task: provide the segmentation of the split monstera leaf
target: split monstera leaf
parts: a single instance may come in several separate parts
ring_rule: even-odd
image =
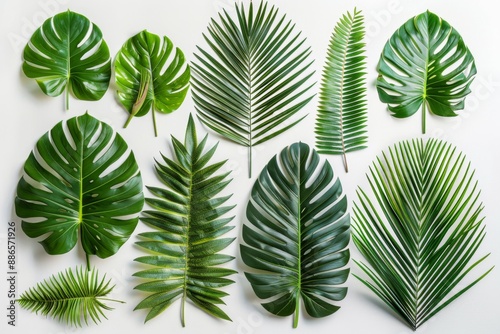
[[[48,254],[64,254],[73,249],[77,243],[81,244],[86,255],[87,269],[84,273],[78,270],[78,279],[68,281],[63,279],[64,275],[57,276],[66,287],[58,288],[57,279],[52,280],[54,291],[64,290],[68,293],[55,297],[59,303],[55,302],[53,296],[36,293],[28,293],[39,302],[36,306],[28,303],[30,309],[41,310],[43,314],[51,314],[71,324],[81,324],[76,315],[64,316],[68,306],[72,304],[68,301],[76,295],[70,291],[79,291],[81,298],[91,297],[92,289],[88,289],[81,285],[85,282],[97,280],[97,273],[91,270],[89,257],[94,254],[103,259],[114,255],[129,238],[135,229],[138,222],[138,215],[143,206],[142,179],[134,156],[121,136],[113,131],[112,127],[87,114],[59,123],[39,139],[24,165],[24,173],[18,184],[15,202],[16,214],[22,218],[22,230],[31,238],[41,238],[40,243]],[[99,315],[89,310],[90,314],[78,314],[85,319]],[[90,309],[81,307],[82,313]],[[99,302],[98,307],[107,308]],[[98,289],[103,292],[109,289]]]

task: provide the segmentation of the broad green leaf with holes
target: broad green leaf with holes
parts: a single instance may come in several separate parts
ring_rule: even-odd
[[[156,35],[144,30],[127,40],[118,53],[115,62],[115,74],[119,100],[129,114],[125,127],[129,124],[132,118],[146,115],[150,111],[152,112],[155,136],[157,135],[156,112],[165,113],[170,113],[178,109],[183,102],[189,88],[190,68],[181,50],[175,47],[169,38]]]
[[[101,99],[108,88],[111,75],[111,61],[108,47],[103,38],[100,29],[83,15],[68,10],[58,14],[46,20],[34,33],[24,50],[24,60],[22,68],[27,77],[35,79],[39,86],[46,95],[54,97],[66,92],[66,109],[69,109],[69,94],[71,90],[77,99],[93,101]]]
[[[15,202],[16,214],[22,218],[22,230],[31,238],[41,238],[40,243],[49,254],[63,254],[73,249],[79,240],[86,254],[106,258],[116,253],[132,234],[138,222],[138,215],[143,206],[142,180],[136,160],[122,137],[109,126],[86,113],[59,123],[39,139],[24,165],[24,173],[18,184]]]

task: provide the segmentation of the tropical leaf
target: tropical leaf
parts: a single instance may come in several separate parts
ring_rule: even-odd
[[[362,13],[354,8],[354,13],[346,13],[337,24],[331,38],[328,50],[326,63],[324,68],[319,98],[319,104],[315,130],[316,136],[316,147],[319,154],[327,154],[342,155],[346,173],[348,169],[346,153],[362,149],[366,147],[367,138],[366,131],[367,112],[366,81],[366,59],[363,40],[365,33]]]
[[[179,48],[175,48],[170,39],[165,36],[161,38],[157,35],[148,32],[144,30],[127,40],[118,53],[115,62],[115,74],[119,100],[130,115],[125,124],[125,128],[134,116],[144,116],[152,109],[155,137],[157,132],[155,112],[170,113],[178,109],[183,102],[189,88],[190,68],[186,61],[183,53]]]
[[[101,316],[107,319],[104,313],[105,310],[113,310],[105,304],[106,301],[123,302],[106,298],[106,297],[112,290],[114,286],[110,286],[110,281],[105,282],[105,275],[101,280],[96,269],[88,271],[78,266],[74,271],[70,268],[39,283],[23,293],[17,301],[21,307],[30,311],[55,318],[64,323],[77,327],[82,327],[82,321],[88,326],[90,319],[96,324],[101,321]]]
[[[347,287],[341,286],[348,279],[349,269],[345,267],[349,260],[350,219],[347,210],[347,200],[342,191],[341,183],[326,160],[321,167],[319,155],[303,143],[296,143],[280,151],[279,156],[274,156],[260,174],[253,187],[247,209],[247,216],[249,223],[243,226],[242,236],[245,244],[241,244],[241,256],[245,264],[258,271],[245,274],[257,296],[267,301],[261,305],[268,311],[279,316],[288,316],[295,312],[293,327],[297,327],[299,316],[301,298],[308,314],[313,317],[325,317],[335,312],[340,308],[330,302],[342,300],[347,292]]]
[[[24,174],[18,184],[15,205],[17,215],[22,218],[22,229],[30,238],[45,237],[40,242],[48,254],[61,254],[70,251],[77,243],[79,237],[87,258],[92,253],[103,259],[116,253],[134,231],[138,221],[138,214],[144,205],[141,176],[134,156],[121,136],[115,133],[111,127],[87,114],[72,118],[65,122],[60,122],[38,140],[36,147],[30,154],[24,165]]]
[[[98,27],[82,15],[68,10],[58,14],[46,20],[34,33],[24,50],[24,60],[22,68],[27,77],[35,79],[42,90],[46,95],[54,97],[60,95],[66,90],[66,109],[69,109],[69,94],[70,88],[77,99],[93,101],[98,100],[104,95],[108,88],[111,75],[110,55],[108,47],[102,37],[102,33]]]
[[[207,135],[199,144],[193,119],[190,114],[184,144],[172,137],[172,143],[177,162],[163,156],[164,165],[157,162],[156,169],[159,177],[168,188],[147,187],[156,196],[145,200],[154,210],[144,210],[141,220],[155,228],[155,231],[140,233],[141,240],[137,244],[152,254],[137,258],[136,261],[154,267],[138,272],[133,275],[148,280],[135,288],[151,294],[137,305],[136,309],[150,309],[146,321],[157,316],[177,300],[181,298],[181,323],[185,326],[184,312],[186,300],[190,300],[201,309],[216,317],[231,320],[217,305],[224,304],[222,298],[228,294],[219,289],[235,282],[225,277],[237,272],[218,266],[235,259],[231,256],[218,253],[233,242],[234,238],[220,237],[234,228],[226,225],[234,218],[222,217],[235,206],[222,206],[231,196],[216,197],[218,193],[224,189],[230,181],[227,177],[229,173],[215,174],[224,165],[225,161],[207,165],[215,152],[216,145],[204,152],[207,141]]]
[[[482,213],[483,206],[479,199],[479,191],[470,164],[466,162],[465,156],[449,144],[434,139],[426,140],[401,141],[371,165],[369,176],[370,191],[358,190],[358,202],[354,204],[353,241],[369,263],[356,262],[369,278],[357,277],[412,328],[416,329],[455,299],[468,290],[490,272],[491,268],[472,281],[467,281],[471,270],[483,262],[488,255],[473,259],[485,235]]]
[[[380,100],[387,104],[394,117],[405,118],[414,114],[422,107],[422,134],[426,129],[426,110],[435,115],[448,117],[457,115],[455,111],[463,109],[465,97],[470,93],[470,86],[476,73],[476,69],[473,56],[456,30],[447,22],[431,12],[427,11],[409,20],[395,32],[384,47],[378,66],[379,76],[377,82],[377,88]]]
[[[310,58],[310,48],[304,47],[305,40],[296,31],[294,24],[278,13],[278,9],[273,6],[268,8],[267,2],[262,1],[255,12],[253,1],[249,5],[248,10],[242,5],[235,4],[237,19],[235,20],[225,11],[219,15],[219,22],[213,19],[208,28],[208,36],[204,35],[209,51],[198,46],[199,54],[195,54],[196,60],[192,65],[193,74],[192,81],[194,102],[200,120],[209,128],[236,143],[248,147],[249,157],[249,177],[251,174],[252,148],[276,136],[292,127],[305,117],[293,118],[310,100],[313,96],[305,96],[312,85],[307,82],[314,72],[308,70],[312,62]]]

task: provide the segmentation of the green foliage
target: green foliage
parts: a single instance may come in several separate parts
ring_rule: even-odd
[[[379,76],[377,82],[377,88],[380,100],[388,105],[389,109],[396,118],[406,118],[416,113],[422,105],[422,133],[425,133],[426,123],[426,108],[435,115],[447,117],[456,116],[455,111],[463,109],[465,97],[470,93],[469,87],[476,73],[474,59],[458,32],[447,22],[431,12],[427,11],[409,20],[396,31],[384,47],[378,66]]]
[[[101,321],[101,316],[106,318],[104,311],[112,309],[103,302],[108,301],[121,302],[105,298],[112,290],[114,286],[110,286],[110,281],[105,282],[105,276],[99,280],[98,270],[94,270],[88,271],[80,267],[74,271],[70,268],[51,277],[47,280],[40,282],[34,287],[23,293],[17,301],[21,307],[31,311],[55,318],[71,326],[82,327],[82,319],[87,326],[90,319],[96,324]]]
[[[487,275],[491,269],[472,281],[467,279],[469,272],[481,263],[489,255],[473,260],[485,234],[482,214],[483,206],[479,199],[480,192],[474,179],[474,172],[461,153],[457,154],[456,149],[444,142],[432,139],[424,142],[423,140],[403,141],[393,147],[372,165],[368,177],[371,191],[358,190],[358,202],[354,204],[353,235],[354,242],[369,264],[356,262],[369,278],[357,277],[412,328],[417,328]]]
[[[116,57],[115,64],[116,82],[118,89],[118,99],[130,114],[125,124],[125,128],[134,116],[143,116],[152,110],[155,135],[157,134],[155,111],[163,113],[170,113],[178,109],[183,102],[189,88],[190,68],[186,61],[183,52],[178,48],[174,48],[172,41],[165,36],[161,38],[157,35],[148,32],[144,30],[129,39],[121,48]]]
[[[49,96],[58,96],[66,90],[66,109],[69,109],[69,94],[70,88],[77,99],[93,101],[98,100],[104,95],[108,88],[111,75],[110,55],[108,47],[102,38],[102,34],[99,28],[84,16],[69,10],[58,14],[46,20],[34,33],[24,50],[24,60],[22,68],[27,77],[35,79],[44,93]]]
[[[138,222],[138,214],[142,209],[144,203],[141,176],[134,156],[121,136],[115,133],[111,127],[87,114],[72,118],[65,122],[60,122],[38,140],[36,147],[30,154],[24,165],[24,174],[18,183],[15,204],[16,214],[23,219],[21,228],[30,238],[45,237],[40,242],[48,254],[61,254],[70,251],[77,243],[79,237],[86,255],[94,254],[102,258],[114,255],[133,232]]]
[[[235,20],[225,11],[219,15],[219,22],[213,19],[208,28],[208,35],[203,35],[211,51],[198,47],[199,54],[195,54],[196,62],[192,64],[193,74],[193,97],[200,120],[209,128],[236,143],[248,147],[249,153],[249,177],[251,175],[252,148],[276,136],[292,127],[305,117],[293,118],[310,100],[311,96],[303,97],[311,87],[307,82],[313,73],[309,68],[312,62],[310,58],[310,48],[303,47],[305,40],[297,33],[294,25],[283,16],[278,15],[278,9],[273,6],[269,8],[266,2],[262,1],[256,10],[252,1],[246,10],[243,4],[235,4],[237,19]]]
[[[172,137],[172,143],[177,162],[163,156],[165,164],[157,163],[156,170],[159,177],[168,188],[147,187],[156,196],[145,200],[154,210],[144,210],[142,220],[156,230],[139,234],[142,240],[136,243],[152,254],[135,259],[136,261],[154,267],[136,273],[135,276],[148,280],[135,288],[150,293],[135,309],[150,309],[145,321],[150,320],[162,312],[176,300],[181,298],[181,323],[185,326],[184,313],[186,299],[190,300],[201,309],[216,317],[231,320],[217,305],[224,304],[222,298],[228,294],[219,289],[235,282],[225,277],[237,272],[218,266],[235,259],[231,256],[218,253],[233,242],[234,238],[221,238],[234,227],[226,225],[234,218],[222,217],[235,206],[222,206],[231,196],[216,197],[218,193],[224,189],[230,181],[227,177],[229,173],[215,174],[224,165],[225,161],[207,165],[215,152],[216,145],[204,152],[207,141],[207,135],[199,144],[193,119],[190,115],[187,127],[184,144]]]
[[[340,182],[326,160],[321,167],[319,155],[303,143],[295,143],[270,160],[259,176],[252,189],[251,198],[247,207],[247,216],[249,223],[243,226],[242,236],[245,244],[241,244],[241,255],[244,263],[257,271],[245,274],[257,296],[267,301],[262,306],[270,312],[279,316],[288,316],[295,312],[294,328],[298,323],[301,298],[308,314],[313,317],[325,317],[337,311],[339,307],[329,302],[343,300],[348,288],[341,285],[347,280],[349,269],[345,267],[349,260],[350,219],[347,210],[347,199],[343,193]]]
[[[346,13],[337,24],[331,38],[327,53],[327,58],[323,73],[315,131],[316,135],[316,147],[319,154],[326,154],[343,155],[344,166],[347,173],[348,169],[346,153],[362,149],[366,147],[367,138],[366,131],[367,112],[366,81],[366,59],[363,39],[365,34],[362,12],[354,9],[354,14]]]

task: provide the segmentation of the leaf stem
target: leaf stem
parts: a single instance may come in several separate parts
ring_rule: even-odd
[[[296,299],[296,305],[294,314],[293,327],[293,328],[297,328],[299,319],[300,301],[300,294],[298,295]]]
[[[343,155],[343,161],[345,169],[345,172],[348,173],[349,171],[347,160],[346,152],[344,150]]]
[[[422,105],[422,134],[425,134],[426,132],[426,102],[425,99]]]
[[[152,111],[153,120],[154,132],[156,138],[158,136],[156,120],[156,115],[154,105],[153,106]]]
[[[184,289],[184,291],[181,302],[181,324],[184,329],[185,326],[185,309],[186,293],[186,289]]]
[[[87,271],[91,271],[90,262],[90,258],[88,253],[86,253],[86,261]]]
[[[251,178],[252,176],[252,149],[253,149],[251,145],[249,145],[248,154],[248,170],[249,176],[247,177]]]
[[[70,90],[69,84],[69,80],[65,90],[65,105],[66,111],[69,110],[69,88]]]

